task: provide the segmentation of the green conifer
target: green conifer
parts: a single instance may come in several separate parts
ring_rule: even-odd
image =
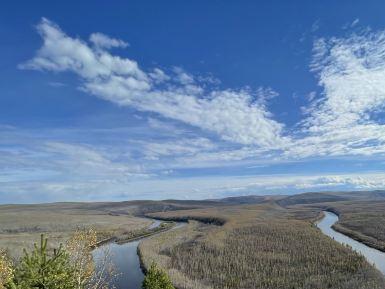
[[[15,270],[14,284],[10,285],[9,288],[32,289],[73,289],[74,287],[73,268],[71,267],[69,255],[61,246],[57,249],[51,255],[47,253],[47,241],[42,234],[40,245],[34,244],[34,249],[30,254],[24,249],[24,255],[21,259],[20,263]]]
[[[153,262],[149,269],[144,280],[143,279],[142,288],[145,289],[175,289],[165,271],[157,267],[158,266],[154,263]]]

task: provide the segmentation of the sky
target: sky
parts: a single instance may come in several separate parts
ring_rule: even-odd
[[[9,1],[0,4],[0,203],[29,203],[63,201],[90,201],[146,199],[202,199],[244,195],[289,194],[312,191],[371,190],[385,189],[385,22],[383,1],[215,1],[153,1]]]

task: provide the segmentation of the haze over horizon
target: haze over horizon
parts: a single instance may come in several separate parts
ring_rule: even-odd
[[[297,5],[280,1],[245,1],[243,5],[221,1],[197,1],[191,2],[169,1],[118,1],[112,5],[87,1],[76,3],[46,2],[38,7],[31,3],[3,3],[0,12],[1,57],[0,132],[0,203],[14,203],[151,199],[203,199],[256,194],[288,194],[311,191],[373,190],[385,188],[385,20],[382,13],[385,3],[378,1],[369,2],[295,1]],[[299,5],[309,13],[298,11]]]

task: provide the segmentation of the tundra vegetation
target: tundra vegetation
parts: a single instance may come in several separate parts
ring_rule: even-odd
[[[384,277],[366,261],[364,257],[324,236],[310,221],[314,219],[315,214],[305,209],[286,209],[272,203],[263,205],[243,206],[159,213],[154,215],[168,219],[184,219],[187,215],[196,219],[227,219],[226,223],[222,226],[194,223],[168,234],[162,234],[143,241],[140,246],[140,253],[146,267],[154,261],[163,266],[177,288],[190,289],[230,289],[253,288],[274,289],[278,288],[319,289],[330,288],[363,289],[385,288]]]

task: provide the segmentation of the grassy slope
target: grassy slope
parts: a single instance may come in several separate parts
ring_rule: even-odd
[[[384,288],[385,284],[382,275],[368,264],[363,257],[323,235],[310,222],[316,215],[308,209],[285,209],[272,203],[262,205],[236,206],[199,210],[178,211],[153,214],[166,218],[183,218],[187,216],[202,219],[217,219],[226,220],[225,224],[221,226],[194,223],[173,233],[156,236],[142,242],[140,250],[144,264],[148,266],[153,259],[159,262],[168,272],[178,288],[194,289],[257,288],[269,289],[282,288],[315,289],[332,288],[345,289]]]

